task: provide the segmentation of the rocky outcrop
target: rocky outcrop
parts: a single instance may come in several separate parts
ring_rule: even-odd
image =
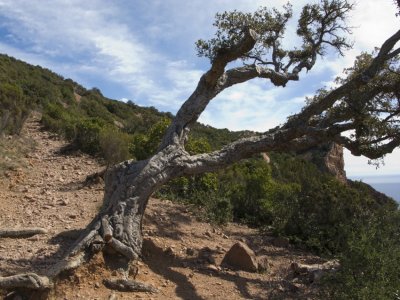
[[[343,147],[335,143],[329,143],[320,146],[311,148],[306,151],[298,153],[301,157],[314,163],[323,172],[329,173],[337,178],[340,182],[347,183],[346,173],[344,169]]]

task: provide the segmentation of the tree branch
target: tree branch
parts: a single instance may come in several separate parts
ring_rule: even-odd
[[[278,151],[297,151],[304,150],[327,141],[331,141],[333,137],[347,130],[353,129],[353,123],[345,123],[347,124],[334,125],[329,128],[302,127],[287,129],[277,128],[262,135],[244,138],[234,142],[226,146],[221,150],[197,155],[180,157],[176,164],[181,169],[182,175],[193,175],[216,170],[253,155],[261,152]]]
[[[37,234],[46,234],[47,230],[43,228],[36,228],[32,227],[34,228],[12,228],[0,229],[0,238],[24,238],[33,236]]]
[[[218,93],[227,88],[233,85],[245,82],[252,79],[257,78],[262,78],[269,79],[276,86],[285,86],[288,81],[296,81],[300,78],[295,74],[286,74],[281,72],[277,72],[269,68],[266,68],[255,65],[248,65],[242,67],[234,68],[226,71],[221,77],[217,86]]]
[[[243,39],[236,44],[229,48],[223,48],[219,49],[217,55],[212,62],[212,65],[210,69],[205,75],[205,82],[211,86],[215,86],[220,76],[222,75],[227,64],[239,58],[249,51],[255,46],[257,38],[257,34],[253,29],[246,28],[244,31],[244,35]]]
[[[333,106],[334,103],[352,91],[356,90],[361,86],[365,85],[376,75],[386,62],[387,56],[390,51],[400,39],[400,30],[397,32],[384,42],[377,56],[372,61],[362,74],[360,74],[332,91],[328,94],[317,101],[312,103],[304,108],[299,114],[292,116],[290,120],[285,124],[285,128],[288,128],[302,125],[308,122],[311,117],[320,114],[327,109]]]
[[[228,63],[237,59],[252,49],[256,43],[257,33],[251,29],[244,29],[244,37],[235,45],[229,48],[220,49],[217,56],[213,60],[210,70],[202,76],[195,90],[192,94],[181,107],[169,128],[163,138],[159,150],[163,149],[170,145],[181,146],[182,148],[187,138],[187,136],[191,125],[197,121],[200,115],[204,111],[210,100],[216,96],[215,86],[217,85],[219,79],[224,72],[225,68]]]
[[[400,145],[400,137],[395,137],[389,142],[385,144],[377,145],[373,148],[369,147],[365,147],[364,145],[360,145],[360,143],[343,136],[339,136],[335,138],[336,142],[342,145],[348,149],[353,155],[358,156],[363,155],[370,159],[377,159],[381,157],[386,154],[391,153],[394,149]]]

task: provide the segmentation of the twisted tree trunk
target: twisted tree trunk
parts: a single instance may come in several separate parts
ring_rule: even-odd
[[[344,84],[305,107],[300,113],[290,118],[286,124],[272,129],[263,134],[241,139],[226,146],[220,150],[205,154],[191,155],[184,150],[190,129],[213,98],[223,90],[235,84],[241,83],[256,77],[267,78],[277,86],[283,86],[291,80],[298,80],[299,67],[305,64],[301,62],[293,68],[293,72],[280,72],[255,65],[249,65],[224,71],[228,63],[237,59],[254,47],[257,39],[257,34],[249,28],[235,47],[220,52],[214,59],[210,70],[201,77],[195,91],[182,106],[164,136],[158,152],[148,160],[140,161],[126,161],[111,168],[106,174],[104,202],[102,210],[89,227],[88,231],[78,242],[71,253],[78,253],[83,247],[90,246],[97,251],[101,249],[113,250],[124,256],[129,260],[135,259],[141,254],[142,240],[141,230],[143,217],[150,195],[166,182],[180,176],[192,175],[216,170],[260,152],[279,151],[301,151],[324,143],[333,141],[343,145],[355,154],[375,158],[390,152],[400,144],[400,136],[392,135],[386,144],[382,143],[369,149],[357,141],[352,141],[340,133],[357,128],[357,121],[352,118],[351,114],[345,113],[349,120],[342,120],[343,116],[331,115],[325,111],[347,96],[349,100],[364,97],[361,101],[368,102],[371,98],[365,97],[363,89],[358,89],[367,85],[384,67],[386,62],[399,53],[399,49],[392,50],[400,39],[400,30],[382,44],[380,51],[361,74],[353,77]]]
[[[105,247],[110,248],[125,256],[130,260],[135,259],[140,255],[142,244],[142,220],[149,198],[154,191],[167,181],[176,176],[179,172],[172,166],[171,162],[172,151],[162,151],[150,159],[138,162],[128,161],[115,166],[106,173],[105,180],[105,191],[103,207],[97,219],[98,234],[100,235],[104,243]]]
[[[355,102],[366,105],[377,93],[366,96],[364,87],[384,68],[388,61],[400,54],[400,48],[393,49],[400,38],[400,30],[384,43],[375,58],[371,60],[362,73],[357,74],[348,80],[341,86],[319,97],[307,106],[298,114],[291,117],[285,124],[258,135],[241,139],[226,146],[220,150],[205,154],[191,155],[184,150],[190,129],[213,98],[225,89],[233,85],[242,83],[257,77],[270,80],[275,86],[285,86],[289,81],[298,80],[301,69],[311,70],[322,43],[327,43],[319,33],[319,40],[314,42],[308,56],[289,60],[285,68],[273,58],[273,62],[245,65],[225,70],[229,63],[244,57],[255,47],[259,35],[252,30],[244,27],[241,40],[233,39],[234,43],[231,47],[217,50],[210,69],[202,76],[194,92],[181,107],[166,133],[156,154],[147,160],[123,162],[109,169],[105,177],[104,206],[63,259],[48,270],[44,277],[29,273],[0,278],[0,287],[11,288],[24,286],[36,289],[48,289],[52,284],[52,280],[65,270],[75,268],[89,259],[92,252],[106,251],[126,258],[127,263],[135,259],[140,255],[142,246],[142,220],[149,198],[154,191],[168,181],[177,177],[197,174],[216,170],[260,152],[279,151],[300,151],[330,141],[336,142],[348,148],[353,154],[376,158],[390,152],[400,144],[400,136],[398,132],[388,134],[379,139],[366,142],[374,144],[372,148],[365,144],[362,139],[352,139],[340,134],[344,132],[357,129],[360,125],[352,113],[352,106],[346,104]],[[398,108],[383,120],[383,124],[397,121],[396,117],[400,112]],[[329,110],[338,102],[345,109],[336,113]],[[335,33],[331,31],[322,31],[327,35]],[[117,286],[125,286],[123,282],[118,281]],[[393,88],[400,86],[396,79]],[[126,286],[136,286],[127,281]],[[142,290],[144,285],[136,285]],[[268,68],[271,63],[275,68]],[[372,107],[371,114],[376,112]],[[329,16],[329,10],[324,12]],[[289,73],[289,66],[293,67]]]

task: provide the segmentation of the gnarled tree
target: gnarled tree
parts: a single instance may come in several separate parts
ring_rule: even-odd
[[[0,286],[16,286],[18,278],[23,286],[29,281],[35,288],[47,288],[54,277],[64,270],[75,267],[88,258],[87,254],[93,251],[108,250],[124,257],[129,261],[136,259],[140,255],[142,244],[142,219],[150,196],[162,185],[173,178],[213,171],[260,152],[273,151],[299,151],[324,143],[333,141],[347,148],[355,155],[363,155],[376,160],[400,145],[399,115],[400,111],[400,73],[399,60],[400,48],[395,47],[400,38],[400,30],[388,38],[374,54],[363,54],[359,56],[353,68],[349,69],[347,78],[338,80],[338,87],[320,91],[300,112],[288,118],[286,123],[260,134],[238,140],[217,151],[191,156],[184,148],[191,128],[212,99],[229,87],[257,78],[264,78],[277,87],[284,87],[291,81],[297,81],[303,71],[310,71],[321,56],[328,51],[336,51],[340,54],[351,46],[343,36],[350,32],[344,20],[353,6],[345,0],[326,0],[304,6],[298,21],[297,34],[303,42],[295,49],[285,49],[282,44],[287,23],[292,16],[292,8],[287,4],[281,11],[262,8],[253,13],[234,12],[217,14],[215,24],[217,29],[214,39],[197,42],[198,55],[208,58],[211,64],[210,69],[202,75],[195,90],[180,108],[164,136],[156,154],[148,159],[140,161],[125,161],[109,169],[105,178],[104,206],[64,259],[41,277],[34,274],[25,274],[13,280],[2,278]]]

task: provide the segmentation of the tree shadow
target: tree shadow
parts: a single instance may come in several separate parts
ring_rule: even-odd
[[[193,221],[191,217],[186,215],[185,212],[179,210],[174,208],[174,210],[168,210],[161,215],[157,213],[146,212],[144,217],[145,223],[151,225],[157,229],[154,234],[168,237],[174,240],[179,240],[184,233],[183,231],[177,229],[179,226],[179,224],[191,224]]]
[[[0,269],[1,273],[8,276],[13,275],[19,273],[24,273],[28,270],[37,274],[47,276],[49,268],[53,266],[66,256],[71,248],[75,243],[78,238],[82,233],[86,229],[80,229],[78,230],[72,230],[64,231],[50,238],[47,242],[47,244],[52,245],[58,245],[56,252],[47,253],[43,253],[43,249],[39,249],[35,254],[35,257],[29,259],[23,258],[15,259],[11,259],[7,261],[7,265],[14,265],[15,268]]]
[[[176,291],[177,296],[183,299],[202,300],[204,299],[197,292],[195,286],[191,283],[186,275],[172,269],[174,267],[178,266],[179,262],[177,262],[166,254],[164,254],[155,258],[145,258],[144,261],[151,270],[155,273],[163,277],[176,284]]]
[[[305,295],[300,294],[298,288],[285,278],[278,280],[253,278],[244,275],[248,272],[238,272],[233,270],[225,269],[217,271],[208,267],[209,261],[202,259],[200,252],[198,256],[182,258],[169,255],[165,253],[146,257],[143,260],[153,272],[167,279],[176,285],[176,295],[183,299],[196,299],[194,300],[206,299],[201,296],[185,274],[173,269],[176,268],[184,268],[189,270],[193,273],[197,273],[218,278],[219,280],[233,283],[243,298],[248,299],[260,300],[269,299],[308,299]],[[257,286],[257,292],[252,292],[250,286]]]
[[[205,247],[204,248],[195,250],[196,255],[189,256],[175,255],[169,251],[162,251],[162,248],[157,252],[144,257],[143,260],[153,272],[167,279],[176,285],[176,295],[183,299],[205,299],[199,292],[188,277],[187,273],[196,273],[206,275],[211,275],[222,281],[233,283],[242,298],[259,300],[264,299],[308,299],[306,286],[296,286],[293,281],[294,277],[291,275],[289,270],[285,270],[281,275],[272,277],[267,274],[264,276],[255,276],[250,273],[225,269],[218,271],[209,268],[209,264],[217,265],[216,260],[212,257],[218,257],[220,261],[222,253],[217,248],[216,250]],[[275,258],[291,256],[295,259],[304,255],[304,251],[293,249],[293,247],[273,247],[271,242],[268,236],[264,236],[257,232],[244,236],[240,231],[230,230],[222,230],[232,237],[247,243],[259,255],[265,255]],[[148,220],[157,230],[157,234],[175,238],[187,234],[177,229],[178,226],[171,226],[171,222],[167,220],[159,222],[154,222],[158,214],[148,216]],[[191,217],[185,216],[182,221],[189,224],[193,222]],[[172,219],[174,215],[167,212],[168,217],[175,221],[180,219]],[[205,256],[203,249],[207,252]]]

